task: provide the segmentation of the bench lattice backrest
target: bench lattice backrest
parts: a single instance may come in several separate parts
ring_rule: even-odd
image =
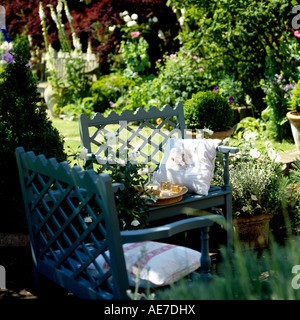
[[[125,298],[128,282],[121,242],[118,219],[116,211],[112,186],[110,177],[105,173],[98,175],[92,170],[82,171],[80,167],[71,167],[65,162],[59,163],[54,159],[47,160],[43,155],[37,156],[32,152],[25,153],[23,148],[17,148],[16,153],[19,168],[22,188],[23,193],[27,195],[24,199],[35,263],[40,265],[39,270],[44,263],[46,269],[51,273],[46,267],[50,265],[62,276],[62,281],[70,281],[63,279],[64,276],[77,282],[74,289],[77,294],[86,297],[93,295],[104,298]],[[95,257],[102,255],[105,267],[96,262]],[[118,283],[119,287],[112,285],[112,278],[114,283]],[[105,253],[110,250],[110,257]],[[94,271],[89,267],[94,265]]]
[[[92,119],[88,118],[85,114],[81,114],[79,118],[81,145],[97,156],[101,164],[104,164],[103,169],[120,157],[126,161],[130,160],[131,154],[138,151],[139,155],[138,161],[141,163],[158,165],[161,161],[165,144],[170,137],[178,138],[184,136],[185,126],[183,107],[181,103],[177,103],[174,109],[167,105],[160,110],[153,106],[148,112],[140,108],[135,113],[125,110],[121,115],[111,112],[105,118],[101,113],[96,113]],[[112,133],[116,134],[115,138]]]

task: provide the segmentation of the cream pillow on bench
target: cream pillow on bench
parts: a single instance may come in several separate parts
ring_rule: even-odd
[[[174,139],[172,138],[167,141],[165,150],[157,174],[157,182],[169,181],[173,184],[176,184],[186,186],[190,192],[202,195],[207,195],[210,188],[210,184],[214,175],[215,161],[218,146],[222,140],[214,139]]]

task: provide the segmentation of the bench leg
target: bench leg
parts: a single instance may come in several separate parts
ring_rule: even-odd
[[[224,210],[224,215],[226,219],[226,222],[225,226],[227,235],[226,248],[227,246],[228,255],[231,256],[233,252],[233,226],[232,207],[232,195],[230,194],[229,193],[226,197],[226,202]]]
[[[200,229],[201,231],[201,256],[200,260],[201,268],[201,273],[204,278],[208,277],[209,279],[210,275],[211,263],[211,259],[209,255],[209,227],[204,227]]]

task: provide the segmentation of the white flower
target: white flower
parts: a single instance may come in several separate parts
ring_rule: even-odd
[[[134,163],[136,162],[138,157],[139,157],[140,153],[138,150],[134,150],[131,152],[129,152],[128,157],[130,162],[134,162]]]
[[[158,37],[161,39],[165,39],[165,36],[162,30],[159,30],[158,33]]]
[[[125,16],[129,14],[128,11],[125,11],[120,13],[120,17]]]
[[[79,155],[79,157],[82,161],[83,160],[86,158],[88,151],[88,149],[84,147],[83,146]]]
[[[111,131],[113,132],[109,132],[105,133],[105,137],[106,139],[110,139],[116,136],[117,134],[117,132]]]
[[[250,156],[255,159],[260,157],[261,154],[258,149],[254,148],[250,150]]]
[[[113,32],[115,30],[116,26],[114,24],[113,26],[109,26],[109,28],[108,28],[110,32]]]
[[[96,159],[97,162],[102,165],[107,163],[107,158],[104,158],[97,156]]]
[[[85,217],[84,220],[85,223],[92,223],[93,222],[92,217],[88,216],[89,217]]]
[[[80,41],[78,38],[74,38],[76,37],[75,33],[72,33],[73,37],[73,43],[75,50],[79,51],[80,53],[82,49]]]
[[[131,21],[131,19],[129,15],[127,15],[123,17],[123,19],[126,23],[127,22]]]
[[[5,41],[1,44],[0,48],[4,51],[10,51],[12,48],[12,42],[8,43],[10,42]]]
[[[244,212],[247,212],[248,211],[248,207],[246,206],[244,206],[240,209]]]
[[[116,163],[122,165],[120,166],[125,166],[126,162],[126,160],[125,159],[117,158],[119,159],[115,159]]]
[[[158,22],[158,18],[154,16],[152,19],[153,23],[157,23]]]
[[[137,24],[136,21],[131,21],[127,22],[127,26],[129,27],[132,27],[136,25]]]
[[[281,160],[281,158],[279,154],[273,149],[272,144],[270,141],[266,141],[265,144],[269,158],[273,161],[278,162],[282,161]]]
[[[131,225],[135,227],[139,225],[140,223],[138,220],[134,219],[131,223]]]
[[[131,15],[131,19],[133,20],[137,20],[138,19],[138,15],[134,13],[134,14]]]
[[[222,142],[222,145],[229,146],[230,142],[230,137],[225,138]]]
[[[39,9],[39,15],[41,20],[45,19],[45,16],[42,4],[42,2],[40,2]]]
[[[250,105],[252,101],[250,96],[248,95],[246,95],[246,101],[247,105]]]
[[[107,132],[105,135],[105,137],[107,141],[107,145],[116,145],[117,143],[117,133],[115,132]]]
[[[254,201],[258,201],[257,197],[255,195],[251,195],[251,199]]]
[[[255,141],[256,139],[257,134],[253,132],[249,131],[247,131],[244,135],[244,139],[247,141]]]
[[[208,134],[209,135],[211,135],[215,132],[207,128],[205,128],[202,130]]]
[[[138,172],[139,175],[147,175],[145,174],[149,173],[149,169],[147,168],[142,168],[144,169],[139,169]]]

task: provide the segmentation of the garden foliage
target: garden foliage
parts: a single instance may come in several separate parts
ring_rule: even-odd
[[[0,166],[2,174],[0,185],[1,217],[0,231],[13,232],[22,231],[25,226],[25,219],[24,208],[22,200],[17,167],[14,152],[16,147],[23,146],[27,151],[31,150],[38,154],[44,153],[46,157],[56,157],[58,161],[65,160],[66,156],[64,152],[63,143],[62,139],[57,130],[52,126],[52,122],[48,119],[44,105],[40,104],[36,81],[33,77],[28,61],[30,56],[27,41],[22,38],[14,42],[12,51],[13,61],[5,63],[1,74],[0,93],[0,142],[2,147],[0,153]]]

